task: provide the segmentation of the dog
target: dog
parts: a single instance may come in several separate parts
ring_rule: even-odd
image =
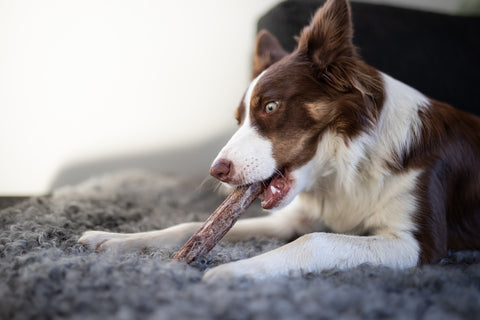
[[[240,220],[226,235],[226,240],[235,241],[258,235],[293,241],[272,251],[247,259],[228,263],[207,270],[203,279],[208,280],[230,277],[247,277],[262,279],[315,272],[333,268],[346,269],[364,264],[379,265],[395,268],[408,268],[437,262],[447,256],[447,250],[480,249],[480,119],[430,98],[368,65],[359,56],[352,42],[353,33],[349,3],[345,0],[327,0],[297,38],[297,48],[291,53],[285,52],[275,37],[265,30],[257,35],[253,67],[253,78],[236,111],[239,128],[218,155],[211,166],[210,175],[231,186],[245,185],[262,181],[267,186],[261,197],[263,208],[272,212],[267,216]],[[121,234],[93,231],[84,233],[79,242],[93,249],[139,250],[146,247],[179,247],[196,231],[201,223],[185,223],[162,230],[131,234]]]

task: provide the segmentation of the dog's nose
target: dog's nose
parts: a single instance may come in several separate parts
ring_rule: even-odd
[[[210,175],[214,177],[223,182],[227,182],[230,178],[231,172],[233,171],[232,169],[233,165],[232,165],[231,161],[224,159],[219,159],[211,166],[210,171]]]

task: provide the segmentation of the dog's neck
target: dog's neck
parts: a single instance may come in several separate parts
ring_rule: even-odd
[[[426,96],[405,84],[385,74],[381,74],[384,91],[384,98],[377,123],[371,128],[365,130],[350,140],[346,140],[334,132],[328,131],[323,134],[319,142],[317,154],[307,166],[310,175],[318,178],[317,183],[305,188],[308,194],[322,193],[326,191],[351,194],[367,180],[375,180],[379,181],[392,173],[392,168],[400,169],[395,162],[403,153],[408,152],[411,143],[415,142],[420,135],[423,126],[418,113],[423,109],[428,108],[429,101]]]

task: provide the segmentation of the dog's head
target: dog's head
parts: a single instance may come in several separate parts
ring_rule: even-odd
[[[254,59],[254,77],[236,111],[236,117],[240,127],[216,158],[210,170],[211,175],[230,185],[242,185],[262,181],[267,187],[263,195],[262,206],[267,209],[282,207],[287,204],[300,192],[310,187],[322,169],[317,156],[323,157],[323,163],[329,157],[334,157],[336,140],[348,144],[348,140],[375,124],[377,113],[374,98],[375,79],[370,68],[359,59],[352,43],[352,30],[349,4],[345,0],[328,0],[324,6],[318,10],[309,26],[305,27],[298,38],[298,47],[291,55],[285,52],[275,37],[266,31],[261,31],[257,37]],[[320,150],[319,144],[327,136],[331,137]]]

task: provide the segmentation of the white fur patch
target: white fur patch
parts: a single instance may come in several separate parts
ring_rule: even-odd
[[[251,277],[257,279],[262,279],[283,276],[299,275],[311,272],[319,272],[323,270],[336,268],[341,269],[352,268],[364,264],[383,265],[394,268],[405,268],[414,267],[417,263],[418,244],[410,234],[403,234],[396,237],[375,236],[364,237],[325,233],[312,233],[301,237],[293,242],[279,248],[251,258],[221,265],[206,272],[203,280],[210,281],[223,278],[238,277]]]
[[[381,159],[390,159],[393,154],[401,154],[404,150],[408,150],[411,144],[419,139],[422,125],[418,112],[429,107],[429,101],[427,97],[413,88],[387,75],[382,73],[385,95],[385,99],[378,125],[376,130],[376,151]]]
[[[242,184],[247,184],[267,179],[274,174],[276,167],[276,162],[273,157],[273,150],[271,142],[267,139],[261,136],[256,129],[252,126],[250,116],[250,104],[252,93],[256,84],[263,74],[263,73],[252,81],[246,93],[244,101],[245,107],[245,118],[243,124],[231,138],[219,153],[214,162],[220,159],[226,159],[232,162],[234,170],[233,181]]]

